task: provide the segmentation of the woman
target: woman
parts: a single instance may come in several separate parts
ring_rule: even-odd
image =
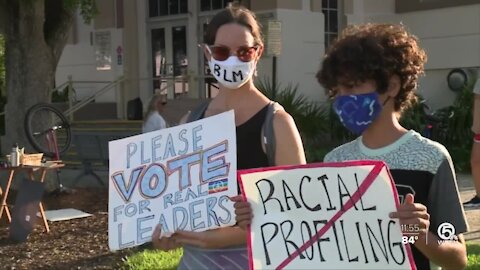
[[[151,99],[146,113],[144,118],[145,120],[142,130],[144,134],[145,133],[157,130],[166,128],[168,126],[161,114],[164,110],[165,105],[167,104],[165,95],[155,94]]]
[[[264,96],[254,85],[252,77],[255,72],[257,64],[263,51],[263,43],[259,25],[251,11],[241,7],[228,7],[219,13],[213,18],[208,26],[205,37],[204,52],[212,72],[219,83],[219,93],[209,104],[203,116],[208,117],[234,109],[235,117],[237,144],[237,169],[243,169],[265,167],[270,165],[262,141],[261,129],[271,100]],[[246,246],[247,235],[244,229],[234,226],[202,232],[189,232],[179,231],[169,238],[164,237],[159,239],[161,228],[157,228],[152,236],[154,247],[164,250],[168,250],[183,246],[184,254],[178,269],[248,269],[248,258]],[[273,125],[275,138],[277,142],[275,152],[275,165],[305,164],[305,157],[302,142],[293,119],[287,112],[281,110],[274,114]]]

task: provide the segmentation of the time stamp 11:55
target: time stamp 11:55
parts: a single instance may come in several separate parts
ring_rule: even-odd
[[[417,224],[400,224],[401,230],[403,235],[402,238],[402,243],[405,244],[413,244],[419,239],[420,231],[420,226]]]

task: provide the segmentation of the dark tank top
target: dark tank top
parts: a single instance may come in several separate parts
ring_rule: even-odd
[[[263,150],[261,140],[261,132],[267,111],[269,105],[267,105],[259,111],[257,113],[244,123],[236,127],[237,153],[237,170],[245,169],[265,167],[269,165],[267,156]]]
[[[267,155],[264,153],[261,142],[261,132],[268,108],[268,104],[244,123],[236,127],[237,153],[237,170],[245,169],[267,167],[269,164]],[[204,112],[201,118],[204,118]]]
[[[236,127],[237,155],[237,170],[266,167],[269,166],[268,158],[266,154],[264,153],[261,142],[261,132],[268,108],[268,104],[244,123]],[[238,191],[240,195],[241,190],[238,182]],[[204,118],[204,113],[201,117]]]

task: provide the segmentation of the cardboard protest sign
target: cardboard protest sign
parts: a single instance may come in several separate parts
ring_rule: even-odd
[[[236,139],[233,110],[194,122],[170,128],[109,142],[109,248],[115,250],[135,246],[150,241],[153,231],[158,224],[162,224],[162,234],[167,236],[177,230],[202,231],[235,224],[233,203],[227,198],[238,194],[236,176]]]
[[[396,210],[399,203],[396,189],[386,166],[382,162],[368,161],[356,161],[341,163],[322,163],[297,166],[247,170],[238,172],[243,194],[246,200],[251,203],[254,217],[249,229],[249,244],[250,269],[416,269],[412,254],[408,244],[402,244],[402,232],[398,220],[388,218],[388,214]]]

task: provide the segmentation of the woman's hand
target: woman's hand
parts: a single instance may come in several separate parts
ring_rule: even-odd
[[[161,237],[160,239],[161,231],[161,226],[162,225],[158,224],[155,229],[152,235],[152,243],[154,248],[164,251],[166,251],[174,249],[181,247],[181,244],[176,241],[176,237],[177,236],[173,235],[169,237]]]
[[[201,248],[208,249],[222,248],[222,245],[220,243],[224,240],[219,239],[219,235],[217,231],[218,229],[210,230],[201,232],[179,231],[176,232],[176,241],[183,245],[189,245]]]
[[[414,226],[419,228],[419,232],[422,237],[428,234],[430,222],[430,216],[427,211],[427,208],[424,204],[414,203],[414,196],[411,194],[407,194],[405,198],[404,204],[399,206],[396,212],[389,213],[390,218],[398,218],[401,224],[409,226]]]
[[[246,232],[240,228],[233,226],[235,227],[225,227],[201,232],[179,231],[175,232],[175,241],[180,244],[185,245],[190,245],[206,249],[219,249],[227,247],[232,246],[242,245],[246,243]]]
[[[238,226],[243,229],[246,229],[248,224],[250,224],[253,217],[252,209],[250,203],[243,200],[243,196],[239,195],[238,196],[232,197],[229,199],[234,202],[234,205],[236,217],[236,221]]]

